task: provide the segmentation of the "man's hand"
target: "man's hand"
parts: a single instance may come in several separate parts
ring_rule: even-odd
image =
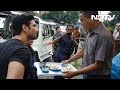
[[[66,36],[68,32],[66,32],[60,37],[62,37]]]
[[[48,41],[47,45],[52,45],[53,43],[53,41],[49,42]]]
[[[68,64],[70,62],[68,60],[64,60],[60,63],[64,64]]]
[[[75,73],[75,71],[68,71],[70,72],[66,72],[61,76],[67,78],[71,78],[75,76],[76,76]]]
[[[72,35],[71,38],[72,41],[75,41],[76,38]]]

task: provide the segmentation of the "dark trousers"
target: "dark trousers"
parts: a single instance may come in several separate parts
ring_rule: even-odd
[[[105,75],[89,75],[85,74],[84,76],[83,74],[83,79],[111,79],[111,74]]]

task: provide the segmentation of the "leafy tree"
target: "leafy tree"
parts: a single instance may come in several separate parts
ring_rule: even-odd
[[[27,13],[34,15],[36,15],[36,12],[32,11],[21,11]]]
[[[110,11],[109,15],[113,16],[114,14],[115,16],[115,18],[111,21],[110,22],[111,27],[114,28],[117,22],[118,24],[120,21],[120,11]]]
[[[56,23],[65,24],[65,23],[74,24],[78,21],[79,17],[79,12],[77,11],[49,11],[49,12],[47,15],[46,13],[41,16],[42,19],[50,19],[55,21]]]
[[[111,21],[106,20],[103,22],[105,26],[107,29],[108,30],[112,33],[113,33],[114,29],[115,28],[111,26]]]
[[[105,26],[110,26],[110,21],[106,20],[103,22]]]
[[[103,22],[107,29],[111,31],[113,34],[115,26],[115,25],[120,22],[120,11],[110,11],[109,15],[113,16],[114,15],[115,15],[114,19],[110,21],[107,21],[107,20]]]

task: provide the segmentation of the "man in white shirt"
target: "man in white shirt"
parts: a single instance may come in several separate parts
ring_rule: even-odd
[[[120,23],[117,23],[115,27],[115,29],[113,35],[114,39],[115,39],[119,36],[120,24]]]

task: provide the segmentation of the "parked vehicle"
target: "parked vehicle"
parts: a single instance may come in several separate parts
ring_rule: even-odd
[[[53,23],[47,22],[36,16],[33,17],[35,17],[35,21],[39,30],[39,33],[37,39],[35,40],[34,41],[32,46],[34,50],[38,52],[38,55],[40,59],[40,61],[43,61],[48,58],[52,58],[52,47],[51,45],[47,45],[48,42],[52,41],[53,34],[52,36],[51,32],[53,33],[55,32],[52,32],[51,27],[54,31],[55,25],[55,23]],[[22,14],[22,12],[12,11],[1,11],[0,14],[0,23],[1,21],[0,26],[0,36],[3,38],[0,38],[0,43],[1,43],[13,37],[13,33],[11,27],[11,22],[14,17],[19,14]]]

